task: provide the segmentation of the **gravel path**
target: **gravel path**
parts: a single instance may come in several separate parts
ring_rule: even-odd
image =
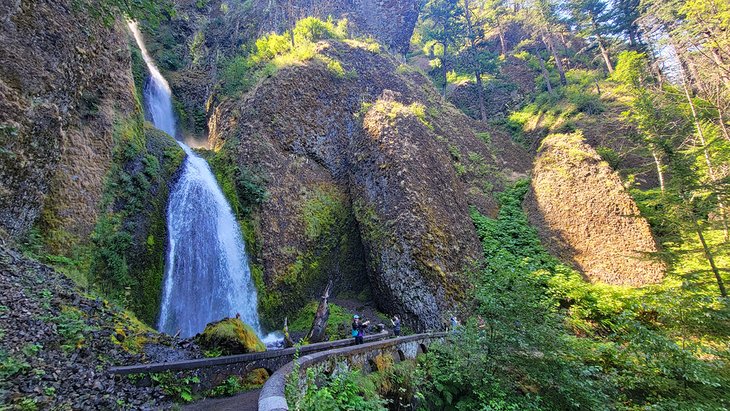
[[[258,411],[258,401],[260,389],[257,390],[247,391],[231,397],[212,399],[204,399],[195,403],[187,405],[182,409],[185,411]]]

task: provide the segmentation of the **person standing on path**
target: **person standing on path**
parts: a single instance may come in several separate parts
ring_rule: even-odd
[[[354,319],[352,325],[352,335],[354,338],[356,345],[364,343],[363,342],[364,330],[369,323],[369,321],[361,322],[359,315],[354,315]]]
[[[401,322],[398,316],[396,314],[391,320],[392,325],[393,327],[393,331],[394,335],[396,338],[400,336],[401,328]]]

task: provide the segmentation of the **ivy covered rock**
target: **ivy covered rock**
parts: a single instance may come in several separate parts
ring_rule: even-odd
[[[202,334],[199,334],[196,339],[203,349],[212,350],[219,350],[225,355],[241,354],[266,351],[266,347],[263,342],[259,339],[252,327],[246,324],[238,318],[227,318],[222,320],[208,324]]]

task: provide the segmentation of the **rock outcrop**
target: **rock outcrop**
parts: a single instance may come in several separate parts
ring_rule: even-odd
[[[457,275],[480,257],[479,244],[467,210],[470,204],[487,214],[495,215],[497,206],[491,192],[500,190],[507,178],[526,173],[530,158],[499,133],[473,131],[480,126],[441,99],[426,77],[359,43],[320,42],[317,53],[340,63],[349,76],[337,75],[320,58],[283,68],[239,100],[230,100],[217,107],[211,122],[211,144],[214,149],[235,153],[237,167],[263,175],[269,195],[256,214],[261,250],[258,258],[263,267],[267,292],[278,294],[273,303],[283,298],[291,304],[266,306],[267,295],[263,297],[265,313],[275,307],[279,317],[303,302],[291,297],[297,286],[316,291],[322,288],[330,276],[334,278],[334,292],[355,292],[373,286],[373,296],[383,310],[400,314],[417,329],[437,328],[442,323],[441,313],[460,301],[466,288]],[[324,225],[327,236],[311,235],[328,214],[313,211],[342,208],[345,224]],[[325,250],[319,247],[325,238],[343,239]]]
[[[170,83],[175,98],[179,105],[180,123],[187,138],[199,138],[207,135],[206,122],[210,114],[212,86],[218,81],[220,63],[226,58],[233,58],[252,45],[255,39],[270,32],[281,33],[290,29],[297,20],[310,16],[322,19],[347,19],[349,33],[354,37],[372,37],[395,53],[403,54],[407,52],[422,2],[415,0],[303,0],[245,1],[235,2],[219,0],[175,0],[177,15],[170,21],[163,22],[160,26],[146,30],[147,46]]]
[[[226,318],[222,320],[208,324],[203,332],[195,337],[202,348],[209,350],[219,350],[225,355],[232,355],[266,351],[266,347],[258,337],[253,329],[238,318]]]
[[[525,206],[530,222],[537,227],[541,238],[550,251],[565,261],[573,263],[589,280],[609,284],[639,286],[658,282],[662,279],[666,269],[665,265],[650,255],[659,251],[647,222],[640,214],[635,202],[623,186],[619,177],[583,139],[578,133],[569,135],[559,134],[550,135],[543,141],[534,164],[531,189],[525,200]]]
[[[40,219],[50,246],[57,252],[62,252],[80,239],[87,238],[97,220],[104,179],[111,162],[115,121],[132,114],[136,110],[126,33],[117,26],[108,27],[76,10],[71,1],[32,0],[3,2],[0,9],[0,229],[13,238],[21,237]]]

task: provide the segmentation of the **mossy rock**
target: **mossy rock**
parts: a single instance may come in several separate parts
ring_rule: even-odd
[[[266,347],[256,334],[253,328],[236,318],[227,318],[220,321],[208,324],[202,334],[198,335],[197,340],[198,344],[204,349],[208,350],[215,349],[219,350],[225,355],[241,354],[266,351]]]

